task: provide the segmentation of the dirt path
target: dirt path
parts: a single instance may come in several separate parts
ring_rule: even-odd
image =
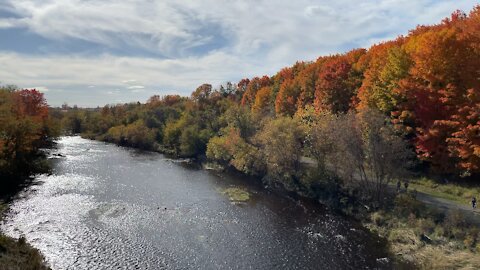
[[[461,204],[445,199],[433,196],[429,194],[421,192],[417,192],[417,199],[422,202],[432,207],[434,207],[440,210],[446,214],[450,211],[456,210],[460,210],[463,214],[467,222],[475,225],[480,226],[480,209],[478,208],[473,211],[471,206]],[[314,159],[307,157],[302,157],[301,162],[307,166],[312,167],[316,165],[316,161]],[[390,184],[389,187],[393,192],[397,188],[392,184]]]
[[[432,196],[428,194],[420,192],[417,192],[417,199],[422,202],[430,206],[432,206],[446,213],[453,210],[460,210],[465,217],[466,221],[470,223],[475,225],[480,226],[480,209],[472,210],[472,207],[464,205],[444,199]]]

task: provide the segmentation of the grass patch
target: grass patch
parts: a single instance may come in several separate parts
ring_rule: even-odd
[[[372,231],[387,239],[390,245],[390,250],[400,261],[409,265],[414,265],[420,269],[480,269],[480,250],[464,248],[458,240],[446,238],[442,236],[437,236],[433,233],[429,235],[433,239],[433,243],[427,243],[421,240],[420,234],[427,232],[420,229],[418,224],[411,224],[411,222],[400,220],[388,214],[384,217],[388,224],[378,225],[374,222],[378,218],[378,214],[372,214],[372,220],[364,225]]]
[[[415,189],[420,192],[424,193],[440,198],[448,200],[464,205],[470,205],[471,200],[474,195],[477,199],[480,199],[480,187],[469,187],[463,186],[456,184],[440,184],[430,179],[424,177],[422,178],[411,181],[410,186],[411,189]]]
[[[228,196],[230,201],[235,202],[245,202],[249,200],[250,198],[250,193],[246,190],[242,188],[241,188],[231,187],[233,188],[228,188],[222,191],[221,193]]]
[[[478,269],[480,266],[480,256],[469,251],[453,250],[445,246],[433,246],[429,245],[421,248],[415,255],[417,260],[423,262],[419,265],[421,269]]]
[[[424,205],[418,201],[410,194],[403,193],[396,196],[393,208],[383,209],[370,213],[369,218],[364,220],[364,226],[388,240],[390,251],[399,262],[404,262],[408,265],[414,265],[420,269],[480,269],[480,229],[467,223],[461,211],[451,211],[443,215],[438,215],[433,208]]]
[[[33,248],[30,244],[26,243],[25,238],[22,237],[18,240],[8,237],[4,235],[0,234],[0,269],[11,270],[42,270],[51,269],[45,265],[44,258],[37,249]]]
[[[43,255],[36,249],[26,242],[25,237],[20,237],[18,240],[4,235],[0,231],[0,270],[45,270],[50,269],[46,264]],[[4,212],[8,207],[0,201],[0,222]]]
[[[8,208],[6,204],[2,203],[1,199],[0,202],[0,221],[2,220],[3,214],[7,209]]]

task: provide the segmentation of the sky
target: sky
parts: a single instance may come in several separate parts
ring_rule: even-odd
[[[178,94],[188,96],[199,84],[210,83],[215,87],[228,81],[237,82],[241,79],[264,75],[274,75],[277,71],[298,61],[311,61],[322,55],[344,52],[354,48],[365,47],[406,34],[418,25],[437,23],[458,9],[468,12],[479,2],[467,0],[350,0],[247,0],[243,1],[223,0],[162,0],[0,0],[0,85],[14,84],[22,88],[36,88],[44,93],[50,106],[58,106],[66,102],[70,105],[89,107],[137,101],[144,102],[152,95]]]

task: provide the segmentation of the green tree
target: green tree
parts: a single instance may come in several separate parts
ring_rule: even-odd
[[[257,136],[257,139],[265,156],[267,172],[270,179],[289,185],[299,181],[300,173],[300,162],[302,154],[302,147],[304,139],[304,131],[301,125],[296,121],[290,117],[280,117],[266,123],[266,124]]]

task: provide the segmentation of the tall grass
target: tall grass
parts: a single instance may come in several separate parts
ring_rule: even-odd
[[[470,205],[472,197],[477,197],[475,198],[480,199],[480,187],[476,186],[462,185],[457,183],[453,184],[449,183],[439,183],[433,180],[426,177],[421,177],[423,178],[416,179],[411,182],[411,188],[424,193],[437,197],[449,200],[465,205]]]

